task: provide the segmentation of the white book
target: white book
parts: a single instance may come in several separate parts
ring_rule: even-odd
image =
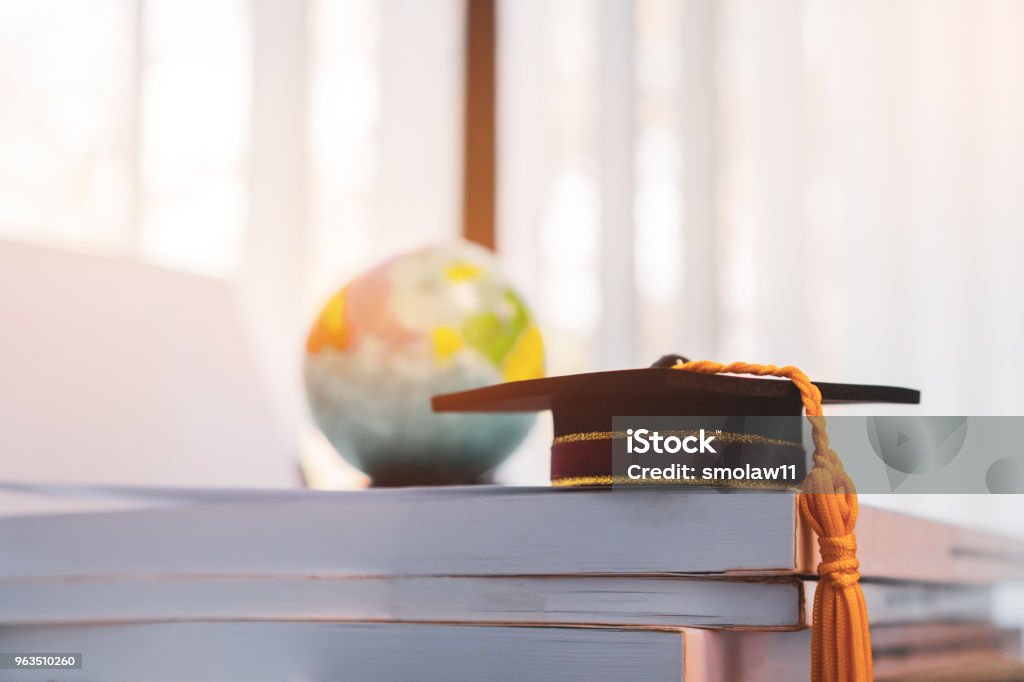
[[[184,621],[121,625],[0,627],[0,651],[73,655],[78,668],[66,670],[3,670],[4,681],[97,680],[108,682],[198,682],[232,680],[267,682],[282,680],[368,682],[401,680],[476,681],[482,680],[581,681],[643,680],[653,682],[772,682],[810,679],[810,631],[776,632],[704,630],[685,628],[642,629],[484,626],[443,624]],[[979,624],[956,626],[896,626],[874,630],[876,678],[896,680],[915,673],[959,667],[963,674],[953,679],[973,679],[972,672],[999,664],[1015,671],[1017,680],[1022,669],[1009,663],[1019,658],[1020,632]]]
[[[796,629],[810,623],[813,584],[794,577],[735,580],[678,576],[538,576],[367,577],[318,575],[286,576],[226,575],[204,576],[36,578],[0,580],[0,625],[122,623],[173,620],[278,620],[432,622],[500,624]],[[988,587],[863,583],[872,624],[988,619],[991,614],[991,591]]]
[[[807,679],[809,675],[809,650],[802,632],[778,642],[787,647],[785,658],[757,661],[760,650],[738,667],[741,653],[732,635],[770,635],[774,633],[739,633],[684,629],[643,630],[637,629],[467,626],[440,624],[392,624],[279,622],[182,622],[133,625],[57,626],[13,629],[0,627],[0,651],[43,651],[79,654],[80,670],[3,671],[11,682],[97,680],[108,682],[211,682],[215,681],[276,682],[293,679],[307,682],[393,682],[399,680],[451,682],[472,681],[591,682],[637,680],[648,682],[718,682],[725,679],[755,682]],[[803,646],[804,651],[794,652],[791,645]]]
[[[307,682],[352,682],[524,680],[540,682],[645,680],[651,682],[674,682],[707,678],[687,674],[682,632],[576,628],[485,627],[441,625],[334,623],[185,622],[77,627],[0,628],[0,651],[78,653],[81,670],[2,671],[10,682],[59,680],[103,680],[107,682],[197,682],[235,680],[250,682],[279,682],[286,679]]]
[[[279,491],[229,491],[98,489],[94,494],[116,497],[120,504],[133,496],[164,506],[121,511],[0,518],[0,546],[19,548],[0,554],[0,580],[11,578],[195,575],[504,576],[603,574],[688,574],[736,576],[815,575],[818,557],[812,533],[799,522],[794,495],[787,493],[699,490],[653,490],[627,491],[473,486],[469,487],[388,489],[345,492]],[[983,584],[1024,575],[1022,542],[882,510],[862,508],[857,530],[861,571],[864,578]]]
[[[0,518],[0,546],[20,548],[0,555],[0,577],[212,575],[246,573],[264,575],[326,574],[359,576],[722,573],[786,572],[794,570],[796,510],[792,496],[784,493],[735,494],[657,491],[626,492],[477,486],[281,494],[269,498],[236,496],[184,506],[101,513]]]
[[[12,625],[131,622],[170,620],[300,620],[432,622],[511,624],[797,628],[804,625],[800,580],[739,581],[639,576],[461,577],[423,577],[377,578],[309,575],[292,577],[220,576],[215,578],[191,577],[151,579],[37,579],[0,581],[0,623]]]

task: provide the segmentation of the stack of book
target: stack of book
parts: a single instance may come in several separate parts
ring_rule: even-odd
[[[815,545],[790,493],[647,490],[634,492],[476,486],[461,488],[275,493],[158,491],[166,505],[127,511],[0,518],[0,652],[80,652],[82,669],[61,671],[59,679],[150,680],[482,680],[789,680],[810,679],[809,614],[817,563]],[[862,582],[870,613],[877,679],[1022,679],[1019,632],[990,623],[993,583],[1024,577],[1024,547],[1018,541],[864,507],[858,527]],[[18,670],[9,679],[54,679],[54,672]]]

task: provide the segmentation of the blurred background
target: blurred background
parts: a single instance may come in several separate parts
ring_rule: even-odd
[[[923,390],[922,414],[1022,414],[1024,330],[1024,54],[1024,4],[1010,0],[773,0],[496,0],[493,19],[495,105],[493,241],[504,271],[533,307],[545,336],[550,374],[647,365],[661,354],[799,364],[814,378],[911,386]],[[309,424],[300,372],[304,332],[331,291],[365,267],[415,245],[457,239],[464,231],[466,108],[467,4],[464,0],[0,0],[0,479],[171,485],[298,485],[298,458],[325,447]],[[1019,498],[891,498],[883,502],[1021,533]],[[543,484],[547,478],[547,424],[498,473],[503,482]],[[338,468],[339,485],[359,485],[358,475]]]

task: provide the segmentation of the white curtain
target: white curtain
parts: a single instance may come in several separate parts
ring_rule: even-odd
[[[661,351],[802,364],[816,376],[919,386],[929,412],[1016,413],[1024,409],[1023,369],[1011,360],[1024,341],[1024,274],[1015,262],[1024,245],[1024,175],[1024,6],[1016,2],[779,0],[773,2],[689,0],[527,0],[501,3],[501,246],[511,272],[532,288],[546,320],[555,367],[645,364]],[[615,117],[608,111],[626,100],[632,115]],[[619,348],[602,352],[604,339],[614,339]]]
[[[1024,367],[1016,358],[1024,343],[1024,269],[1017,265],[1024,243],[1024,3],[983,0],[876,0],[854,3],[837,0],[504,0],[500,6],[500,241],[503,256],[539,308],[553,372],[646,365],[662,353],[798,365],[820,379],[913,386],[923,391],[921,414],[1022,414]],[[887,498],[880,501],[1022,532],[1012,513],[1022,509],[1016,498]]]

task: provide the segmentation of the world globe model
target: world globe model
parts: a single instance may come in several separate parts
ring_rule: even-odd
[[[375,485],[422,485],[477,482],[501,462],[520,444],[535,418],[532,414],[439,414],[431,411],[430,396],[497,383],[541,377],[544,371],[542,337],[521,297],[494,271],[489,253],[478,247],[460,243],[454,246],[424,248],[386,261],[352,280],[327,301],[307,337],[304,371],[308,399],[315,422],[341,456],[368,475]]]

